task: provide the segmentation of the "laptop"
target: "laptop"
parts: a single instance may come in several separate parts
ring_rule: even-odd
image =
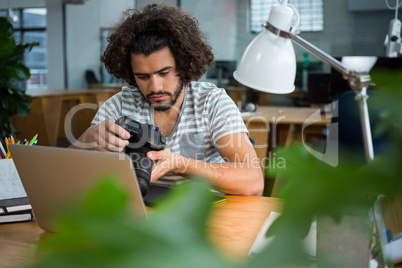
[[[43,230],[50,232],[54,232],[54,217],[61,210],[65,209],[68,204],[83,197],[91,189],[107,174],[113,174],[128,192],[129,198],[129,205],[132,209],[133,214],[138,218],[146,219],[146,210],[134,170],[132,164],[132,162],[126,154],[72,149],[41,146],[32,146],[16,145],[10,144],[9,148],[17,170],[31,205],[38,224]]]

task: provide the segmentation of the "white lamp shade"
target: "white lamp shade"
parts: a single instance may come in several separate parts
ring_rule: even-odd
[[[292,92],[295,88],[294,84],[296,72],[296,57],[293,46],[290,39],[283,38],[276,36],[267,30],[265,30],[258,35],[248,46],[239,62],[237,69],[234,73],[234,78],[240,83],[248,87],[265,92],[279,94],[286,94]]]
[[[357,72],[364,72],[369,73],[372,68],[375,64],[377,60],[377,57],[373,56],[344,56],[341,61],[345,66]]]

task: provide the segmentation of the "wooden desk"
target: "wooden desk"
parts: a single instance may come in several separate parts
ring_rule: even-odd
[[[251,100],[261,106],[266,106],[271,104],[271,95],[277,95],[273,94],[255,90],[240,84],[234,85],[225,84],[223,87],[227,93],[232,99],[236,104],[245,104],[244,101],[250,101],[250,96],[249,94],[253,95],[254,97],[251,97]],[[284,97],[292,99],[307,99],[308,95],[308,91],[305,91],[296,89],[296,90],[288,94],[284,95]],[[257,95],[259,97],[254,96]],[[256,100],[253,99],[256,98]]]
[[[212,213],[209,223],[209,227],[210,237],[212,241],[222,253],[230,259],[243,261],[247,259],[248,253],[252,245],[262,226],[272,211],[279,212],[281,211],[282,204],[280,199],[270,197],[254,196],[227,196],[227,200],[223,203],[217,204]]]
[[[27,94],[32,96],[31,111],[27,116],[23,117],[17,115],[12,118],[12,124],[18,131],[16,135],[18,139],[24,140],[25,138],[30,139],[37,133],[39,134],[38,141],[39,145],[56,146],[59,137],[65,137],[64,124],[66,116],[70,110],[80,104],[95,104],[96,106],[78,111],[73,118],[72,126],[75,137],[79,137],[89,126],[99,106],[118,91],[113,89],[102,89],[68,90],[63,89],[59,90],[37,90],[27,91]]]
[[[266,219],[272,211],[280,211],[281,203],[279,199],[266,197],[246,196],[228,196],[225,202],[215,205],[210,218],[209,225],[209,231],[211,240],[224,255],[233,260],[243,261],[247,260],[247,254],[251,247],[253,242]],[[0,225],[0,267],[19,267],[31,263],[34,255],[34,251],[41,235],[54,235],[46,233],[40,229],[36,222],[27,222],[23,223],[18,223],[4,224]]]
[[[288,145],[294,141],[306,141],[309,136],[323,136],[323,130],[331,121],[331,114],[320,114],[320,110],[317,108],[301,107],[286,107],[262,106],[257,109],[258,115],[248,116],[243,116],[243,119],[250,133],[250,137],[254,139],[256,143],[255,149],[260,160],[267,157],[270,150],[278,145]]]
[[[120,91],[122,87],[126,85],[127,84],[121,83],[106,83],[102,84],[94,83],[95,84],[90,83],[89,85],[88,83],[88,88],[91,89],[112,89]]]

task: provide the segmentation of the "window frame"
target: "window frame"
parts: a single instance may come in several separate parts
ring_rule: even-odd
[[[17,34],[19,35],[19,42],[24,43],[24,37],[25,33],[34,32],[42,32],[46,34],[47,34],[47,24],[43,27],[24,27],[24,10],[31,9],[46,9],[46,7],[25,7],[21,8],[13,8],[13,13],[18,14],[18,17],[20,21],[18,27],[14,27],[14,35]],[[25,81],[23,81],[22,86],[25,89],[36,90],[44,90],[48,89],[47,82],[47,78],[48,64],[46,60],[45,79],[46,83],[42,84],[38,84],[43,86],[29,88],[28,84],[31,79],[31,78]],[[0,11],[4,11],[7,12],[7,9],[0,9]],[[24,63],[26,66],[26,57],[24,57]],[[46,48],[46,53],[48,52],[47,49],[47,45]],[[27,52],[25,53],[29,53],[31,52]]]
[[[312,0],[306,5],[311,5],[308,8],[304,9],[297,8],[299,4],[307,4],[302,1],[304,0],[294,0],[293,2],[289,1],[291,5],[295,6],[298,11],[300,15],[300,19],[299,30],[306,32],[318,32],[324,30],[324,0]],[[258,22],[253,22],[253,17],[252,2],[255,1],[267,2],[268,0],[248,0],[248,16],[247,20],[248,26],[248,31],[252,34],[257,34],[264,30],[263,26],[257,27]],[[315,26],[314,24],[311,26],[311,20],[307,22],[302,19],[303,16],[306,16],[302,11],[311,10],[311,6],[316,6],[317,2],[320,2],[317,8],[321,12],[318,16],[319,25]],[[271,8],[269,8],[264,14],[259,17],[256,21],[263,17],[264,17],[259,25],[262,25],[268,18]],[[279,4],[278,0],[269,0],[272,3],[266,3],[266,6],[271,6],[275,4]],[[308,14],[308,16],[316,17],[317,15]],[[308,23],[310,28],[307,29],[305,28]],[[294,1],[298,1],[297,3],[293,3]],[[264,5],[264,3],[261,4]]]

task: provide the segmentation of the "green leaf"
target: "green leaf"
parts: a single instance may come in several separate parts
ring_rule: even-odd
[[[12,54],[16,47],[15,41],[13,37],[9,39],[9,38],[0,37],[0,59],[4,58]]]
[[[18,81],[25,80],[29,79],[30,75],[30,71],[29,70],[26,66],[21,63],[15,62],[9,62],[9,64],[3,68],[0,68],[0,70],[2,73],[1,75],[7,76],[10,80],[11,79]]]
[[[34,43],[16,44],[13,35],[14,30],[11,24],[4,17],[0,17],[0,97],[0,117],[1,121],[0,128],[0,132],[3,137],[13,135],[14,129],[10,123],[11,119],[15,114],[26,115],[30,110],[29,105],[31,101],[31,98],[25,94],[25,90],[20,88],[16,87],[16,81],[20,81],[29,79],[30,75],[29,69],[24,64],[24,56],[26,51],[30,51],[35,46],[39,43]]]
[[[17,44],[13,53],[9,58],[8,56],[8,60],[12,61],[23,62],[26,52],[27,52],[31,51],[34,46],[38,46],[40,44],[35,42],[33,43],[21,44]]]
[[[204,230],[211,204],[211,194],[206,183],[197,181],[180,187],[167,197],[161,206],[155,209],[148,222],[133,218],[127,210],[127,196],[123,188],[115,178],[107,177],[92,191],[88,195],[83,204],[79,204],[70,212],[61,217],[57,230],[57,234],[41,242],[39,246],[41,260],[33,267],[161,267],[211,267],[221,268],[238,266],[224,260],[206,240]]]
[[[9,23],[5,17],[0,17],[0,58],[4,58],[4,57],[9,55],[14,51],[16,46],[15,41],[13,37],[13,28],[11,24]]]
[[[284,206],[278,219],[271,227],[268,234],[274,237],[273,242],[259,255],[249,262],[234,264],[222,258],[204,236],[210,208],[210,195],[207,184],[203,181],[195,180],[180,187],[159,204],[147,223],[129,217],[125,210],[126,197],[123,189],[112,177],[91,192],[85,202],[63,217],[58,234],[40,242],[40,256],[44,257],[34,267],[220,267],[308,267],[315,264],[306,256],[301,240],[307,233],[314,218],[320,214],[327,214],[338,223],[345,213],[365,217],[375,197],[381,194],[388,196],[402,195],[402,181],[399,177],[402,173],[402,144],[400,103],[402,103],[402,93],[385,90],[373,104],[387,112],[382,119],[387,121],[394,132],[389,149],[382,155],[376,155],[373,161],[362,165],[353,152],[348,152],[342,164],[337,167],[330,166],[315,158],[300,144],[294,144],[288,148],[278,148],[275,152],[278,159],[283,158],[285,165],[273,166],[268,174],[285,178],[289,181],[279,195],[283,198]],[[108,211],[103,211],[101,207],[106,207]]]
[[[13,28],[12,24],[8,22],[8,20],[4,17],[0,17],[0,38],[6,38],[8,39],[12,37],[14,31]]]
[[[204,230],[205,222],[210,211],[211,206],[205,205],[206,204],[212,204],[212,196],[205,183],[200,179],[193,179],[192,183],[185,185],[176,190],[175,194],[166,199],[161,201],[156,207],[156,213],[152,214],[151,218],[155,224],[159,224],[161,219],[163,219],[164,224],[181,226],[183,227],[177,229],[181,232],[187,232],[189,237],[197,234],[191,234],[191,230],[186,230],[186,226],[195,226],[200,229],[196,231]],[[173,214],[177,215],[174,217],[169,217]],[[193,212],[197,210],[197,214]],[[184,203],[183,200],[187,200]]]

